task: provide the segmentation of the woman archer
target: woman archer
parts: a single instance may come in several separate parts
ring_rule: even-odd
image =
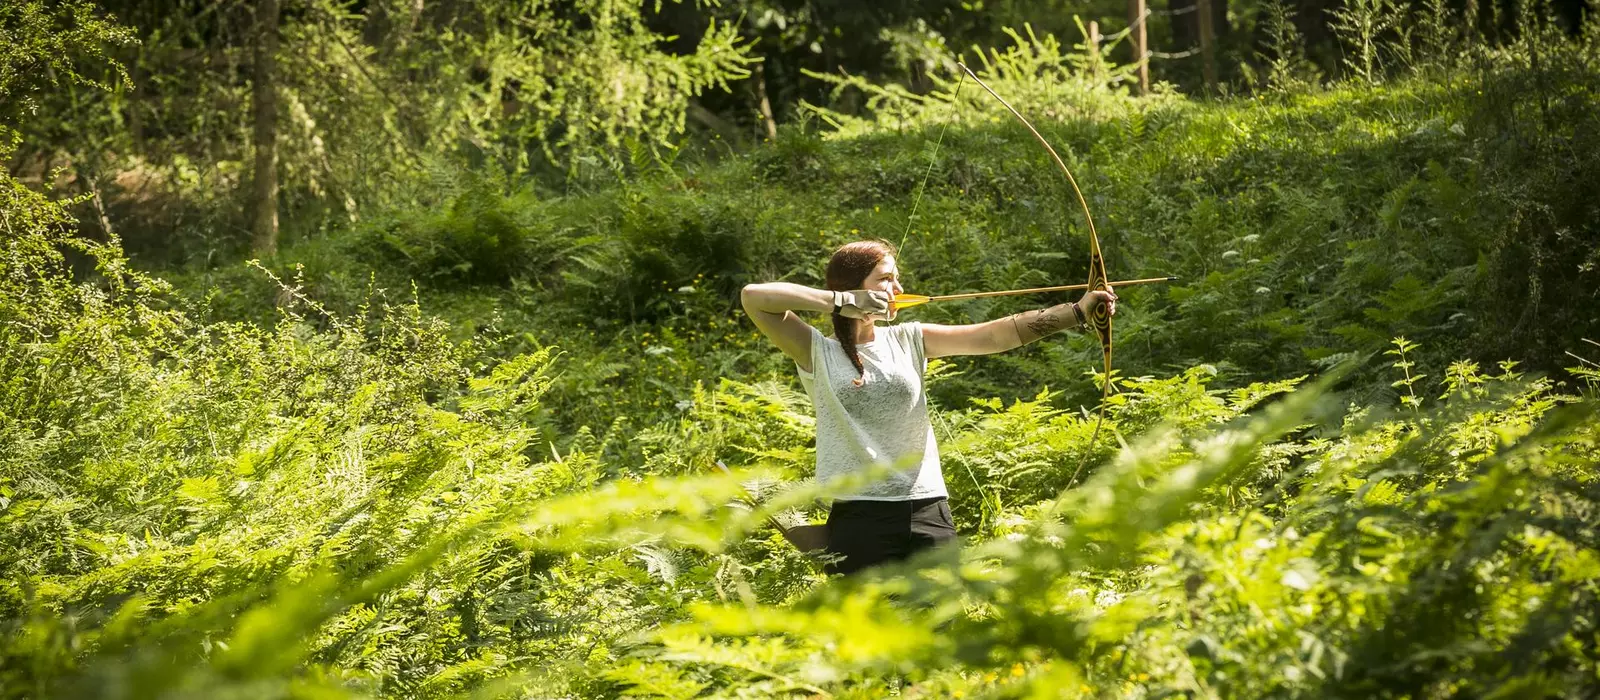
[[[825,483],[880,465],[894,465],[889,476],[833,501],[828,518],[828,552],[842,558],[829,566],[830,572],[849,574],[877,564],[898,560],[956,537],[922,381],[928,358],[990,354],[1011,350],[1061,330],[1082,328],[1101,304],[1114,315],[1117,296],[1109,291],[1089,291],[1077,302],[1012,315],[979,324],[949,325],[917,323],[889,324],[897,313],[890,300],[902,291],[894,246],[882,241],[860,241],[841,246],[827,263],[824,290],[783,282],[752,284],[742,288],[742,306],[764,335],[795,362],[816,414],[817,481]],[[830,312],[834,334],[829,338],[799,318],[795,312]]]

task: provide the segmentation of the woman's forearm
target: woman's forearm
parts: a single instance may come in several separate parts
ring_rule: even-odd
[[[1010,317],[1017,339],[1017,346],[1025,345],[1051,334],[1064,330],[1081,328],[1084,324],[1084,317],[1077,310],[1077,305],[1070,303],[1064,303],[1052,307],[1016,314]]]
[[[789,311],[832,312],[833,295],[831,291],[811,288],[789,282],[773,282],[747,285],[741,289],[741,303],[747,310],[778,314]]]

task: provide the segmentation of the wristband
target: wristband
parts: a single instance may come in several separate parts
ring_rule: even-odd
[[[832,314],[839,314],[842,309],[842,293],[838,291],[832,291]]]
[[[1071,304],[1080,329],[1087,326],[1087,322],[1085,316],[1078,303],[1075,302]]]

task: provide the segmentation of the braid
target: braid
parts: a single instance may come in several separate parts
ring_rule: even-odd
[[[855,337],[855,320],[834,312],[831,316],[835,337],[841,345],[846,355],[858,372],[858,377],[854,382],[859,386],[864,378],[864,366],[860,358]]]
[[[869,240],[849,243],[836,250],[828,264],[825,276],[827,289],[835,291],[849,291],[859,289],[876,266],[886,257],[896,255],[895,247],[886,241]],[[856,320],[834,313],[831,318],[835,336],[858,373],[858,378],[853,381],[858,387],[864,382],[864,369],[855,340]]]

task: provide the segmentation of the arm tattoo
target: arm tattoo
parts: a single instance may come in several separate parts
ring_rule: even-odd
[[[1048,310],[1039,310],[1032,313],[1032,317],[1028,320],[1027,325],[1030,331],[1040,337],[1056,332],[1066,327],[1065,319],[1058,315],[1051,315]]]
[[[1015,328],[1019,316],[1024,318],[1021,328],[1016,328],[1020,344],[1026,344],[1065,329],[1081,327],[1069,303],[1049,308],[1013,315],[1012,319]]]

